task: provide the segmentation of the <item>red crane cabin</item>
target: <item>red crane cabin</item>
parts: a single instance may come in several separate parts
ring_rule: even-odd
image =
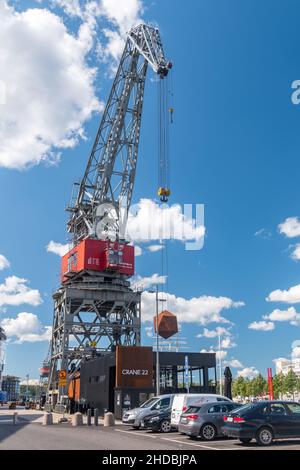
[[[115,271],[130,276],[134,274],[134,247],[125,243],[115,242],[107,240],[103,240],[85,239],[70,251],[62,257],[61,272],[61,279],[62,283],[66,282],[69,279],[70,275],[79,273],[84,270],[101,271]]]

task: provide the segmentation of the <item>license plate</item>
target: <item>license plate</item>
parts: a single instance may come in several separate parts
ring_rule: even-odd
[[[233,422],[233,418],[232,417],[228,417],[227,420],[229,422]]]

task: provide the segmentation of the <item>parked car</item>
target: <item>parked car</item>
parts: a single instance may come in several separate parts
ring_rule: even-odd
[[[141,425],[142,420],[147,416],[157,413],[158,411],[165,410],[171,407],[175,394],[170,394],[168,395],[159,395],[161,396],[151,398],[145,402],[139,407],[127,411],[123,414],[122,421],[125,424],[129,424],[135,429],[139,429]]]
[[[10,409],[16,409],[16,402],[9,402],[8,407]]]
[[[154,432],[160,432],[167,433],[171,431],[172,430],[171,421],[171,408],[167,408],[169,409],[159,411],[156,413],[149,416],[147,416],[142,420],[141,427],[147,428],[152,430]]]
[[[230,437],[238,438],[243,443],[248,443],[254,438],[259,445],[266,446],[270,445],[274,439],[279,438],[300,437],[300,404],[295,402],[281,401],[266,401],[264,402],[259,402],[243,406],[224,417],[225,424],[223,429],[225,434]]]
[[[211,441],[218,437],[223,435],[224,416],[240,406],[239,404],[227,402],[223,402],[205,403],[200,406],[192,406],[185,411],[181,416],[178,427],[178,431],[189,436],[191,438],[195,438],[200,437],[204,440]]]
[[[211,394],[176,394],[173,401],[171,417],[171,424],[174,428],[178,428],[179,421],[182,414],[192,405],[199,405],[199,407],[202,403],[209,402],[214,402],[218,401],[223,402],[223,401],[227,402],[231,402],[233,401],[221,395]]]

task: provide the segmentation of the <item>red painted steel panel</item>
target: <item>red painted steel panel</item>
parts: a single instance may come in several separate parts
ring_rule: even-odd
[[[65,282],[70,274],[74,273],[78,273],[84,270],[104,271],[105,270],[116,271],[130,276],[134,274],[134,247],[130,245],[123,243],[100,240],[87,239],[82,241],[68,253],[62,257],[61,272],[61,278],[62,282]]]

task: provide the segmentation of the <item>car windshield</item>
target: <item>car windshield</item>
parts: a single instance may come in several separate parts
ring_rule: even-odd
[[[141,405],[140,404],[140,408],[147,408],[154,404],[158,399],[156,398],[152,398],[148,400]]]

